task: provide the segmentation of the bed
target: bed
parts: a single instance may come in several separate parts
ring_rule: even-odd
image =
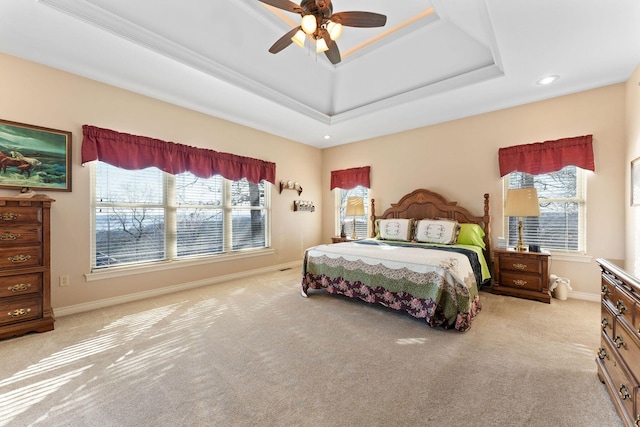
[[[380,215],[376,215],[375,200],[371,200],[370,216],[372,235],[365,239],[340,243],[314,246],[305,251],[302,272],[302,296],[309,297],[309,289],[320,289],[392,308],[425,320],[429,326],[466,331],[481,308],[479,289],[490,280],[490,230],[489,195],[484,193],[484,213],[479,216],[436,193],[425,189],[417,189],[404,196]]]

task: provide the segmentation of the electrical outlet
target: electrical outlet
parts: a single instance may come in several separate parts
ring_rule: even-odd
[[[61,287],[68,286],[70,285],[69,276],[70,275],[59,276],[59,286]]]

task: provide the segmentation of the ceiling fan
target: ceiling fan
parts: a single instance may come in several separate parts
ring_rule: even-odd
[[[293,43],[303,47],[307,36],[316,42],[316,53],[324,52],[331,63],[336,64],[342,60],[336,41],[341,34],[343,26],[356,27],[383,27],[386,23],[386,16],[378,13],[359,11],[339,12],[334,14],[331,0],[301,0],[300,5],[288,0],[258,0],[266,4],[289,12],[301,14],[302,18],[301,25],[292,29],[275,42],[268,51],[274,54],[279,52]]]

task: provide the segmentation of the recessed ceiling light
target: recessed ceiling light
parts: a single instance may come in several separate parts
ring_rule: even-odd
[[[548,85],[552,83],[558,79],[560,77],[557,75],[548,75],[550,76],[546,76],[540,79],[536,82],[539,85]]]
[[[330,139],[332,137],[329,135],[325,135],[324,138],[326,140]]]

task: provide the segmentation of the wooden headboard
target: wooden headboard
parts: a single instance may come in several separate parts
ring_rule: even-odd
[[[476,216],[464,207],[458,206],[456,202],[447,201],[444,197],[437,193],[424,189],[417,189],[404,196],[396,203],[394,203],[380,215],[376,217],[375,208],[375,200],[371,198],[371,215],[370,215],[372,235],[371,237],[375,237],[375,219],[408,218],[423,219],[434,218],[445,218],[455,220],[461,223],[474,223],[480,225],[485,233],[484,239],[486,247],[484,251],[485,259],[490,260],[491,237],[490,232],[489,193],[484,193],[484,215],[480,216]]]

